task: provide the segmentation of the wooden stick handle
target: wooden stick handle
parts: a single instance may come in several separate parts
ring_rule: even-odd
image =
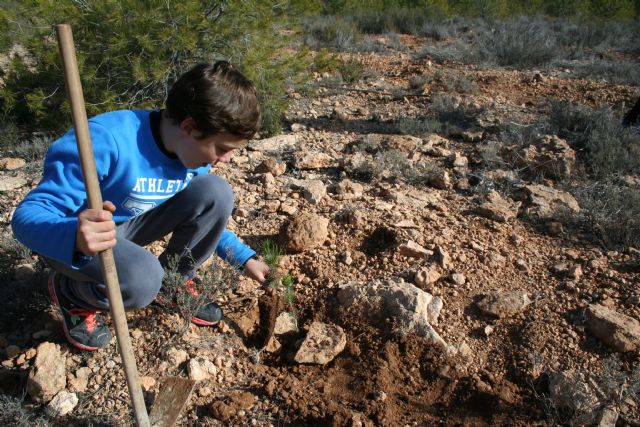
[[[82,88],[77,65],[74,43],[70,25],[65,24],[55,26],[58,38],[60,52],[63,60],[64,72],[68,96],[70,101],[73,121],[84,181],[85,183],[89,207],[93,209],[102,209],[102,200],[89,131]],[[101,266],[108,293],[111,311],[115,327],[118,345],[125,371],[125,375],[132,402],[137,425],[141,427],[148,427],[150,423],[145,405],[128,328],[112,249],[100,253]]]

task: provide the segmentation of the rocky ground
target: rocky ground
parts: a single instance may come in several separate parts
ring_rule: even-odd
[[[565,141],[553,135],[541,135],[531,146],[504,148],[521,163],[502,163],[543,173],[546,178],[527,180],[486,156],[500,141],[495,129],[506,121],[526,125],[542,112],[550,99],[560,99],[594,107],[628,104],[638,95],[638,88],[568,78],[563,69],[549,72],[494,70],[416,58],[425,40],[403,37],[405,51],[350,55],[365,64],[365,77],[349,86],[328,75],[317,75],[314,95],[292,93],[293,103],[287,115],[289,130],[276,137],[256,141],[214,172],[226,177],[236,191],[236,207],[230,227],[256,249],[267,237],[287,250],[278,269],[292,275],[297,299],[277,321],[275,338],[262,350],[250,339],[259,321],[257,302],[260,291],[245,278],[220,295],[228,321],[214,329],[191,326],[183,335],[181,317],[155,305],[129,314],[129,324],[146,398],[151,405],[163,376],[174,375],[200,380],[178,425],[272,425],[390,426],[457,425],[548,425],[559,423],[640,426],[640,414],[631,379],[640,384],[637,359],[640,348],[640,273],[639,250],[607,251],[594,244],[586,231],[568,230],[562,219],[581,210],[576,200],[556,184],[571,177],[577,156]],[[36,258],[9,244],[11,213],[17,204],[38,179],[39,161],[6,157],[0,161],[0,221],[5,239],[0,255],[1,294],[0,381],[6,413],[27,425],[130,425],[128,397],[115,342],[97,353],[79,352],[65,343],[57,312],[45,293],[45,271]],[[475,113],[473,122],[439,133],[401,134],[397,124],[427,116],[435,99],[444,93],[454,105]],[[451,87],[451,76],[473,83],[474,89],[461,94]]]

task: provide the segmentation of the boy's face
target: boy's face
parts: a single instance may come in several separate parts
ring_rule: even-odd
[[[224,132],[209,136],[203,137],[202,133],[192,128],[183,134],[182,141],[175,148],[175,153],[183,165],[188,168],[193,169],[205,166],[209,164],[214,165],[219,162],[227,163],[231,160],[234,150],[241,148],[245,145],[247,141],[244,137]]]

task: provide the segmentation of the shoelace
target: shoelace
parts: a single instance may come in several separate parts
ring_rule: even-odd
[[[68,310],[68,312],[71,316],[84,317],[85,324],[88,332],[93,332],[96,327],[100,325],[96,318],[96,314],[101,313],[98,311],[94,311],[82,308],[73,308]]]

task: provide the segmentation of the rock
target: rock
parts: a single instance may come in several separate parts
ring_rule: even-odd
[[[295,318],[294,318],[291,313],[283,312],[277,317],[274,331],[274,335],[282,335],[298,331],[297,323]]]
[[[640,322],[633,318],[615,311],[602,305],[592,304],[586,309],[587,320],[586,324],[588,329],[592,334],[614,350],[622,353],[640,350]]]
[[[18,356],[21,352],[21,350],[19,346],[15,345],[10,345],[5,348],[5,351],[8,359],[11,359]]]
[[[14,190],[22,187],[27,184],[27,180],[25,178],[17,177],[4,177],[0,182],[0,192],[5,192]]]
[[[617,422],[619,417],[617,410],[613,407],[604,407],[598,417],[596,422],[595,427],[616,427]]]
[[[26,164],[25,160],[24,160],[20,158],[11,158],[10,157],[6,158],[0,159],[0,171],[8,171],[15,170],[21,168]]]
[[[449,278],[456,285],[461,286],[465,284],[466,282],[466,278],[464,274],[460,273],[452,273]]]
[[[306,130],[307,129],[306,125],[297,123],[293,123],[292,125],[291,123],[291,131],[294,132],[301,132]]]
[[[185,350],[181,349],[179,350],[175,348],[170,348],[167,352],[167,360],[172,368],[176,368],[180,365],[188,360],[189,356]]]
[[[381,139],[381,145],[384,149],[389,150],[396,150],[407,153],[415,150],[423,143],[422,139],[409,135],[380,135]]]
[[[506,222],[517,216],[520,203],[516,203],[510,202],[504,199],[495,191],[491,191],[486,195],[486,200],[483,204],[476,208],[476,211],[480,216],[500,222]]]
[[[576,371],[565,371],[550,376],[549,383],[550,396],[556,407],[571,410],[577,413],[586,415],[592,412],[597,407],[599,402],[596,394],[585,377],[583,373]]]
[[[576,161],[576,153],[568,144],[565,140],[555,135],[546,135],[541,138],[529,146],[519,149],[514,157],[518,160],[518,165],[528,167],[536,174],[542,174],[546,177],[553,179],[565,179],[571,177]]]
[[[285,249],[292,252],[300,252],[314,248],[323,244],[328,235],[328,228],[329,220],[316,214],[308,213],[303,213],[293,218],[283,229],[282,237],[285,242]]]
[[[404,256],[414,258],[424,258],[432,254],[432,252],[426,249],[415,242],[410,240],[405,243],[399,245],[398,250],[399,253]]]
[[[63,390],[56,394],[54,398],[48,404],[45,409],[46,415],[53,417],[61,417],[71,413],[78,403],[78,398],[76,393],[70,393]]]
[[[209,407],[212,416],[217,419],[223,422],[228,422],[236,413],[236,409],[222,401],[214,401]]]
[[[329,155],[325,153],[319,152],[299,152],[294,155],[294,168],[301,170],[311,170],[318,169],[331,166],[334,163],[334,159]]]
[[[82,393],[86,391],[88,383],[89,376],[90,370],[89,368],[79,368],[75,375],[69,375],[67,378],[67,387],[69,391],[74,392]],[[89,373],[85,373],[82,369],[88,369]]]
[[[325,184],[319,180],[312,180],[307,182],[304,188],[303,197],[312,204],[316,204],[320,203],[327,193]]]
[[[27,392],[32,399],[40,404],[49,401],[60,391],[65,388],[66,382],[66,356],[62,355],[60,346],[49,342],[43,342],[37,348],[37,352],[33,368],[28,377],[27,384]]]
[[[308,363],[325,365],[334,359],[346,346],[346,335],[341,327],[320,322],[314,322],[310,327],[308,332],[301,346],[293,359],[298,363]]]
[[[189,378],[196,381],[203,381],[215,376],[217,373],[217,369],[213,363],[209,360],[203,357],[194,358],[189,361],[187,367]]]
[[[362,197],[364,189],[363,185],[356,182],[351,181],[347,179],[343,179],[345,180],[340,181],[336,187],[336,193],[340,200],[348,200],[357,199]]]
[[[277,152],[290,151],[296,149],[299,142],[299,137],[296,135],[279,135],[273,137],[252,142],[246,147],[250,150],[266,152]]]
[[[429,185],[436,189],[445,190],[451,187],[451,179],[448,172],[444,170],[435,173],[429,180]]]
[[[526,292],[520,291],[496,291],[488,294],[477,304],[481,311],[486,314],[501,318],[509,317],[521,312],[532,302]]]
[[[140,379],[140,385],[144,392],[148,392],[150,391],[156,386],[157,382],[155,378],[154,377],[146,376],[142,376]]]
[[[414,280],[417,286],[421,288],[424,288],[438,281],[441,275],[436,266],[431,264],[430,266],[422,268],[416,272]]]
[[[344,307],[357,307],[364,314],[373,318],[378,318],[382,316],[390,317],[393,321],[395,331],[401,335],[413,333],[426,338],[429,343],[445,346],[444,340],[437,334],[431,325],[436,324],[443,304],[441,298],[435,297],[411,284],[405,282],[400,278],[390,278],[370,282],[364,285],[357,283],[352,283],[342,286],[337,295],[340,305]]]
[[[255,404],[257,400],[257,396],[251,392],[243,391],[245,392],[238,391],[230,394],[229,397],[229,405],[233,406],[238,410],[242,410],[246,411],[251,409]]]
[[[538,185],[527,185],[516,190],[513,195],[514,199],[524,202],[524,206],[523,214],[528,217],[542,219],[551,219],[558,214],[562,215],[567,213],[576,214],[580,212],[580,208],[577,201],[571,194],[547,186],[536,184]]]
[[[451,163],[452,167],[456,168],[457,167],[462,168],[467,167],[469,162],[467,157],[461,155],[457,152],[456,152],[448,158]]]
[[[262,174],[269,173],[273,176],[278,176],[284,174],[286,170],[286,163],[280,163],[275,160],[271,158],[267,158],[255,168],[254,173],[258,174]]]
[[[437,246],[435,249],[434,254],[436,259],[441,267],[446,270],[452,268],[453,266],[451,258],[447,251],[444,250],[441,246]]]

